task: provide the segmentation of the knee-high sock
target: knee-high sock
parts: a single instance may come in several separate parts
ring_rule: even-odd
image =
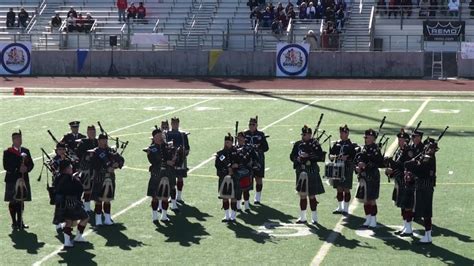
[[[104,213],[109,214],[111,213],[111,203],[109,202],[104,202],[103,206],[104,210]]]
[[[413,211],[411,210],[406,210],[405,213],[405,220],[408,222],[412,222],[413,218]]]
[[[377,205],[375,204],[376,205],[372,205],[371,210],[371,214],[372,216],[376,216],[378,211]]]
[[[256,192],[261,192],[263,188],[263,184],[256,184]]]
[[[10,215],[12,220],[12,224],[16,224],[16,207],[14,202],[9,202],[9,207],[8,205]]]
[[[229,200],[228,199],[224,199],[222,203],[222,207],[224,210],[228,210],[230,205],[229,202]]]
[[[249,191],[244,191],[243,193],[243,197],[245,201],[248,201],[250,197],[250,195]]]
[[[317,205],[318,202],[317,202],[316,198],[310,198],[309,201],[311,210],[314,211],[316,211]]]
[[[424,217],[423,219],[424,221],[425,231],[431,231],[432,227],[432,221],[431,217]]]
[[[237,202],[232,201],[230,205],[232,210],[235,211],[237,211]]]
[[[338,202],[342,202],[343,200],[343,192],[339,192],[338,190],[336,197]]]
[[[96,202],[95,205],[95,210],[94,208],[95,214],[100,215],[102,214],[102,202]]]
[[[81,234],[83,234],[84,230],[85,230],[85,226],[84,226],[80,224],[78,224],[77,227],[78,232]]]
[[[164,210],[168,210],[168,206],[169,206],[168,200],[163,200],[162,203],[162,209]]]
[[[349,202],[351,198],[351,193],[349,190],[348,192],[344,192],[344,200],[345,202]]]
[[[170,192],[170,195],[172,199],[176,200],[176,188],[172,188]]]
[[[184,182],[183,180],[179,180],[178,179],[177,184],[176,186],[178,191],[182,191],[183,190]]]
[[[303,211],[307,209],[307,198],[303,198],[305,199],[300,199],[300,209]]]
[[[64,227],[63,232],[67,235],[72,236],[72,227]]]
[[[157,211],[158,209],[159,202],[158,199],[153,199],[151,203],[151,207],[153,211]]]
[[[372,206],[368,204],[364,204],[364,210],[366,215],[371,215],[372,211]]]

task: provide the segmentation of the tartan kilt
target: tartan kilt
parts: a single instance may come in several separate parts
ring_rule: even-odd
[[[186,179],[188,171],[187,164],[187,157],[185,157],[182,164],[177,168],[173,171],[175,171],[175,178],[181,177]]]
[[[360,200],[375,200],[379,198],[380,186],[380,174],[378,168],[375,168],[375,169],[369,172],[363,172],[366,174],[364,175],[359,174],[358,178],[361,179],[365,180],[366,185],[367,186],[363,187],[360,182],[356,193],[356,198]],[[367,198],[364,197],[366,196]]]
[[[425,189],[419,189],[415,190],[414,195],[415,200],[414,205],[414,217],[420,218],[425,217],[432,217],[433,197],[434,189],[432,188],[427,188]]]
[[[351,163],[347,163],[346,161],[345,165],[344,174],[345,179],[342,183],[340,180],[334,180],[333,183],[333,188],[336,188],[341,187],[345,189],[352,189],[353,183],[353,179],[354,165]]]
[[[242,193],[242,189],[240,188],[240,184],[237,176],[236,175],[232,175],[231,177],[234,188],[234,194],[236,199],[240,200],[241,198]],[[219,194],[219,192],[220,188],[225,176],[219,176],[218,181],[218,185],[217,190]],[[220,198],[219,196],[218,198]]]
[[[173,189],[176,185],[176,175],[174,170],[170,167],[166,167],[165,169],[160,169],[159,171],[153,170],[153,171],[150,176],[147,189],[147,196],[153,197],[157,197],[158,189],[162,177],[168,177],[170,188]]]
[[[315,169],[312,169],[308,171],[305,170],[308,176],[308,195],[317,195],[325,193],[325,191],[321,177],[319,173],[319,168]],[[296,181],[295,186],[297,186],[298,181],[300,173],[303,171],[299,169],[297,170],[296,171]]]
[[[64,207],[62,216],[64,220],[71,220],[73,221],[85,219],[89,217],[87,213],[83,208],[82,202],[80,205],[80,201],[73,207],[69,208],[65,208]]]
[[[95,201],[100,201],[102,200],[98,199],[102,197],[102,189],[104,184],[105,178],[105,173],[99,173],[101,174],[94,175],[92,186],[92,188],[91,199]],[[115,183],[115,174],[111,173],[109,177],[107,177],[111,179],[112,183],[113,190],[112,195],[112,200],[114,199],[115,193],[116,184]]]
[[[4,201],[7,202],[15,201],[14,197],[15,195],[15,189],[16,181],[14,182],[6,182],[5,184],[5,188]],[[31,188],[29,180],[30,179],[26,177],[24,178],[26,187],[28,192],[24,201],[31,201],[32,199],[31,192]]]
[[[55,225],[59,224],[63,222],[64,222],[64,209],[60,207],[60,205],[59,204],[55,204],[54,212],[53,217],[53,221],[51,222]]]
[[[263,152],[259,152],[258,155],[258,162],[260,166],[258,169],[254,169],[253,173],[254,175],[254,177],[264,178],[265,176],[265,157]]]

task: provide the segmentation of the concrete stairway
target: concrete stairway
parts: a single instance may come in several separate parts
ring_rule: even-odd
[[[350,20],[346,21],[344,32],[342,33],[340,38],[341,42],[341,50],[346,51],[370,51],[370,44],[369,25],[371,12],[373,4],[364,4],[362,8],[362,12],[360,12],[359,5],[355,4],[351,8],[351,15]]]

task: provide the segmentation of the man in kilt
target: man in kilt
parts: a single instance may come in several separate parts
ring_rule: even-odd
[[[331,148],[329,154],[329,159],[332,161],[336,161],[343,162],[344,166],[344,177],[338,180],[333,180],[333,187],[337,189],[337,193],[336,197],[338,202],[338,207],[332,212],[335,214],[341,214],[348,215],[348,210],[349,204],[351,197],[351,192],[353,179],[354,165],[353,161],[356,153],[356,144],[351,142],[349,138],[349,129],[347,125],[339,127],[340,139],[335,142]]]
[[[406,170],[405,175],[405,179],[415,183],[415,201],[413,209],[415,218],[423,218],[423,221],[425,229],[425,233],[419,243],[422,244],[428,244],[432,243],[432,222],[433,198],[436,176],[436,160],[435,153],[439,150],[437,142],[433,138],[429,138],[424,141],[425,148],[425,152],[417,158],[416,158],[405,163]]]
[[[88,151],[92,153],[91,158],[91,163],[93,172],[92,198],[95,202],[95,226],[108,225],[113,225],[113,222],[111,218],[111,202],[115,196],[115,169],[123,167],[124,161],[123,157],[111,149],[108,145],[108,137],[104,134],[100,134],[98,138],[98,147]],[[102,224],[102,214],[104,214],[104,221]]]
[[[237,199],[240,199],[242,193],[237,175],[234,174],[232,167],[233,161],[233,157],[236,151],[233,145],[234,139],[229,132],[228,134],[224,139],[224,145],[223,149],[217,152],[215,162],[215,166],[218,178],[218,187],[219,199],[222,199],[222,209],[224,209],[225,215],[221,222],[230,222],[235,221],[237,208]]]
[[[65,224],[63,231],[64,235],[64,248],[70,248],[74,246],[74,243],[79,243],[88,242],[83,238],[83,233],[86,227],[89,217],[87,213],[83,208],[81,198],[83,191],[82,183],[77,174],[73,174],[73,169],[70,161],[66,160],[61,160],[59,167],[60,175],[56,190],[55,200],[57,205],[59,205]],[[78,220],[77,233],[73,239],[72,233],[73,227]]]
[[[265,154],[269,149],[268,143],[265,136],[264,132],[257,130],[258,124],[258,117],[250,118],[249,123],[249,129],[246,131],[244,133],[246,139],[246,143],[253,146],[256,152],[259,165],[260,165],[259,169],[254,171],[254,176],[256,183],[256,192],[254,200],[254,204],[260,204],[261,199],[261,195],[263,187],[263,180],[265,173]]]
[[[312,137],[312,129],[305,125],[302,129],[301,140],[294,143],[290,156],[290,159],[293,163],[293,169],[295,169],[296,177],[296,190],[300,197],[300,216],[296,223],[307,223],[306,214],[308,199],[309,197],[310,206],[312,213],[312,223],[315,224],[318,222],[317,211],[317,206],[318,202],[316,196],[324,193],[325,192],[319,171],[320,171],[318,163],[324,161],[325,154],[317,140]]]
[[[147,153],[147,157],[150,164],[149,170],[150,174],[150,178],[148,183],[147,196],[152,198],[151,204],[152,212],[152,222],[158,225],[158,212],[159,204],[161,204],[161,221],[167,223],[170,221],[167,215],[168,205],[169,205],[168,201],[175,183],[174,167],[175,161],[172,151],[164,140],[164,135],[161,129],[155,129],[152,133],[153,142],[149,147],[143,150]]]
[[[182,195],[182,191],[184,186],[184,178],[186,178],[188,170],[187,165],[187,157],[190,151],[190,147],[188,139],[188,133],[179,130],[180,122],[179,118],[175,117],[171,119],[171,130],[167,131],[166,136],[166,141],[173,142],[173,146],[179,151],[177,163],[175,167],[177,181],[176,182],[176,194],[175,198],[172,198],[172,209],[177,210],[178,208],[176,204],[176,201],[183,203]]]
[[[54,172],[52,173],[53,177],[53,181],[52,185],[55,189],[56,192],[62,177],[60,170],[60,166],[62,161],[68,160],[66,153],[66,144],[62,143],[57,143],[55,151],[56,155],[52,159],[50,163],[51,168]],[[63,224],[64,220],[62,213],[61,207],[59,202],[55,202],[55,206],[53,218],[52,222],[55,226],[57,232],[60,233],[63,228]],[[70,160],[69,163],[70,165]]]
[[[394,180],[394,189],[392,195],[392,199],[397,207],[401,208],[401,215],[403,219],[403,225],[402,229],[394,233],[403,236],[409,236],[413,235],[412,225],[414,197],[414,182],[406,182],[404,175],[405,168],[404,163],[412,159],[413,153],[408,145],[411,136],[405,132],[403,128],[397,135],[398,143],[398,148],[392,158],[386,158],[386,167],[385,173],[389,178]]]
[[[377,212],[377,208],[376,201],[379,197],[380,183],[380,174],[378,168],[383,166],[383,161],[384,159],[380,151],[379,147],[375,142],[378,134],[372,128],[365,131],[364,139],[365,137],[365,144],[359,154],[357,154],[355,160],[356,166],[355,170],[358,175],[359,185],[357,191],[356,198],[364,203],[364,209],[366,216],[366,220],[363,224],[364,227],[372,228],[376,228],[377,224],[376,218]]]
[[[92,189],[92,177],[93,171],[91,163],[91,153],[88,152],[88,150],[94,150],[98,145],[98,141],[96,137],[96,129],[94,125],[92,125],[87,127],[87,138],[80,139],[76,151],[76,153],[79,159],[79,172],[81,181],[83,185],[84,191],[83,198],[84,208],[86,212],[92,212],[90,204]]]
[[[20,230],[28,228],[28,227],[23,221],[24,202],[32,200],[31,190],[28,173],[32,171],[34,167],[34,164],[29,149],[22,147],[22,136],[21,131],[12,133],[12,146],[3,151],[3,166],[6,172],[5,179],[5,190],[4,201],[8,202],[9,210],[12,221],[12,230],[20,229]]]

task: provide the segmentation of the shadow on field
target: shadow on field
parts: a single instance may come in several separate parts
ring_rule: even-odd
[[[123,250],[130,250],[133,248],[144,246],[143,242],[131,239],[121,231],[127,231],[127,228],[121,223],[116,223],[111,226],[102,226],[95,230],[96,234],[101,236],[107,240],[106,246],[111,247],[117,247]]]
[[[12,231],[10,235],[9,235],[13,243],[14,243],[13,248],[21,250],[25,250],[28,254],[38,254],[39,249],[40,249],[46,244],[43,242],[38,242],[38,238],[36,234],[22,230],[18,231]]]
[[[180,213],[173,217],[170,217],[170,223],[166,224],[160,222],[157,226],[156,231],[162,234],[167,238],[166,242],[176,242],[183,246],[199,245],[201,240],[202,239],[209,235],[204,226],[203,227],[199,222],[205,221],[209,217],[213,217],[207,213],[201,212],[198,208],[189,205],[183,204],[180,208]],[[188,220],[188,217],[193,217],[199,221],[195,223]]]
[[[257,226],[258,225],[262,225],[266,222],[270,222],[270,221],[274,222],[287,223],[293,223],[296,217],[284,213],[278,210],[264,204],[259,205],[252,205],[250,214],[246,213],[242,213],[238,215],[238,219],[242,220],[246,224]]]
[[[236,223],[230,223],[228,224],[228,228],[233,231],[234,231],[236,237],[239,238],[244,239],[248,239],[260,244],[264,244],[268,242],[274,242],[275,239],[270,236],[269,234],[265,233],[260,233],[252,228],[248,226],[245,225],[243,221],[238,221],[238,219]]]
[[[63,259],[56,261],[60,264],[75,265],[98,265],[93,259],[95,255],[86,251],[89,250],[93,250],[94,248],[93,243],[76,243],[74,247],[69,249],[64,249],[57,254]]]

